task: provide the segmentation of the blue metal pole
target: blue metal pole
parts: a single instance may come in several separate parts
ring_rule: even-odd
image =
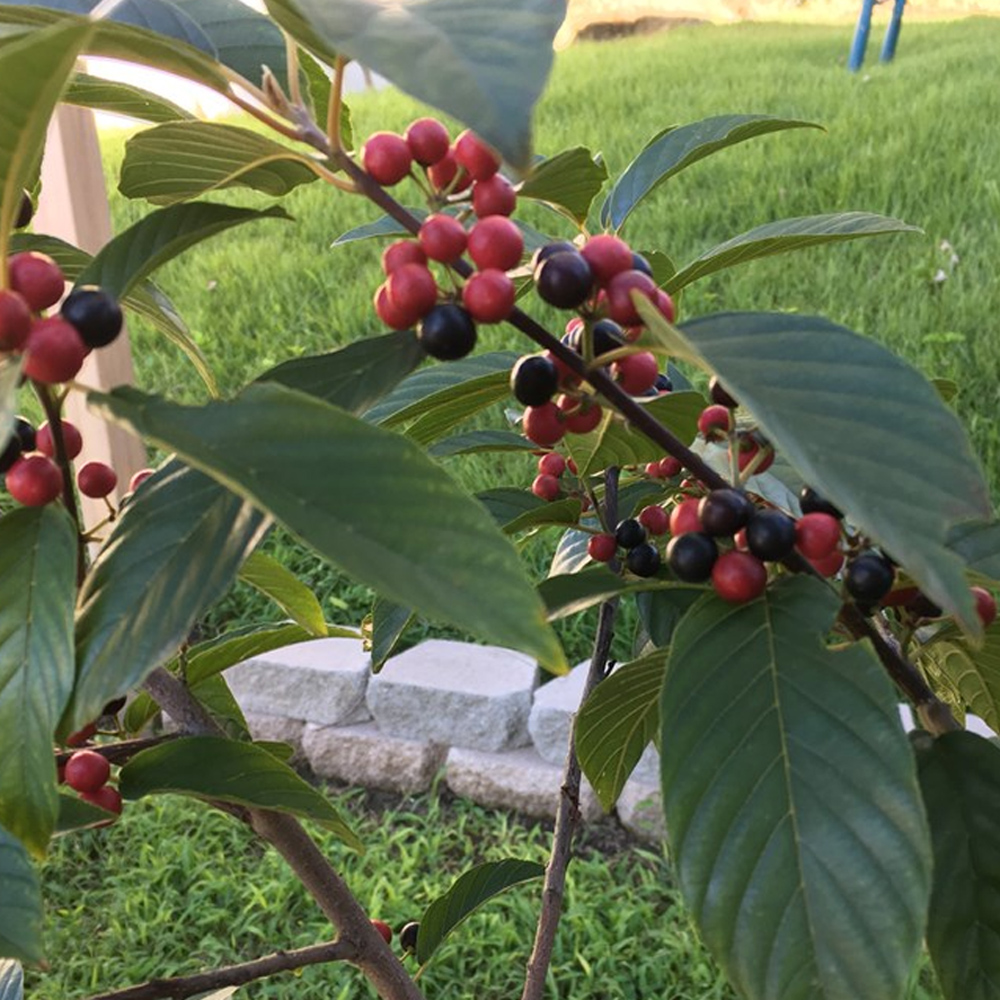
[[[848,67],[851,72],[857,72],[861,67],[863,62],[869,34],[873,8],[876,0],[863,0],[862,7],[850,51]]]
[[[906,0],[895,0],[890,22],[883,44],[880,56],[881,62],[888,62],[893,59],[898,41]]]

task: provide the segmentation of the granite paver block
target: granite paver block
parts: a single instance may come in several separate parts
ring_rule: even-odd
[[[660,843],[666,839],[666,829],[662,806],[660,785],[630,778],[625,784],[616,806],[616,810],[619,820],[626,829],[638,838],[651,843]]]
[[[289,744],[295,752],[289,762],[294,765],[304,759],[302,740],[305,723],[301,720],[261,713],[244,713],[251,736],[256,741],[279,742]]]

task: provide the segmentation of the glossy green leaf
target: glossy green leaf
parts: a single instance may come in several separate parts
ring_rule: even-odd
[[[574,147],[536,164],[519,190],[519,197],[544,202],[566,215],[580,226],[586,221],[591,204],[603,186],[608,176],[605,164],[584,147]]]
[[[717,115],[694,123],[665,130],[653,138],[615,181],[602,206],[601,221],[605,227],[620,229],[633,210],[664,181],[694,163],[716,152],[758,136],[782,130],[802,128],[821,128],[816,124],[800,120],[776,118],[769,115]]]
[[[19,508],[0,517],[0,761],[0,822],[36,856],[44,855],[59,812],[52,750],[53,734],[74,685],[73,622],[77,560],[76,531],[61,507]]]
[[[23,1000],[23,973],[21,965],[17,961],[9,959],[0,960],[0,1000]]]
[[[283,812],[316,822],[355,850],[363,851],[363,845],[334,806],[320,793],[265,749],[254,744],[213,737],[185,737],[142,751],[121,769],[119,787],[125,799],[135,799],[152,794],[173,793]]]
[[[74,730],[97,716],[104,703],[138,685],[155,668],[173,657],[206,607],[226,591],[248,553],[254,549],[266,527],[266,519],[249,503],[219,486],[214,480],[174,460],[145,482],[140,495],[125,509],[91,567],[78,598],[76,637],[77,651],[77,681],[70,724]]]
[[[296,6],[293,0],[264,0],[264,5],[272,19],[291,37],[329,66],[335,66],[339,54],[313,27]]]
[[[659,286],[664,286],[677,271],[676,263],[664,252],[655,250],[640,250],[641,255],[645,257],[651,268],[654,282]],[[684,384],[678,384],[675,380],[674,385],[675,390],[690,388]]]
[[[422,0],[404,5],[383,3],[378,0],[340,0],[335,5],[323,0],[266,0],[269,13],[309,48],[309,40],[300,34],[303,24],[331,50],[345,54],[381,74],[406,93],[464,122],[499,150],[508,161],[521,168],[529,165],[531,149],[530,128],[532,111],[546,83],[553,59],[552,43],[565,15],[565,0],[479,0],[473,5],[464,0]]]
[[[965,561],[969,570],[991,581],[1000,581],[1000,522],[993,521],[964,522],[955,526],[948,532],[947,545]]]
[[[257,381],[273,381],[317,397],[358,415],[373,407],[423,360],[424,354],[413,331],[401,331],[355,341],[343,348],[327,354],[289,360],[262,374]]]
[[[293,619],[296,623],[315,637],[327,636],[327,627],[321,606],[314,592],[276,559],[261,552],[254,552],[249,555],[239,570],[239,579],[253,587],[273,601]]]
[[[214,45],[198,24],[177,5],[169,0],[121,0],[109,13],[109,19],[114,21],[150,31],[190,47],[214,59],[217,55]]]
[[[695,320],[679,328],[684,340],[753,415],[762,430],[811,486],[846,512],[850,520],[897,559],[932,600],[958,616],[973,634],[980,630],[961,560],[945,543],[950,525],[965,519],[990,517],[991,509],[987,486],[962,426],[921,374],[880,345],[826,319],[785,314],[724,313]],[[639,305],[649,323],[665,325],[663,318]]]
[[[420,416],[406,427],[403,433],[417,443],[424,446],[430,445],[473,416],[505,399],[510,395],[509,376],[504,370],[494,374],[467,381],[453,391],[437,395],[432,399],[426,400]]]
[[[223,674],[216,673],[191,688],[191,693],[230,740],[249,742],[250,738],[249,728],[246,719]]]
[[[4,353],[0,358],[0,453],[4,450],[10,439],[17,407],[18,391],[21,374],[21,359],[13,355]]]
[[[926,942],[945,1000],[997,1000],[1000,996],[1000,750],[992,742],[967,732],[953,732],[934,740],[925,734],[918,738],[918,761],[920,781],[929,819],[934,853],[934,880]]]
[[[659,695],[666,667],[668,651],[660,650],[655,653],[619,667],[596,687],[577,714],[574,725],[575,748],[584,774],[593,787],[606,811],[610,811],[617,801],[625,784],[646,748],[659,730]]]
[[[60,793],[58,797],[58,817],[54,834],[59,835],[64,835],[108,822],[108,815],[106,811],[83,800],[75,795]]]
[[[36,963],[42,961],[42,901],[39,881],[22,844],[0,826],[0,957],[10,958],[25,962]]]
[[[576,574],[591,562],[588,549],[589,541],[591,536],[588,532],[570,529],[563,534],[552,559],[549,569],[549,577],[555,577]],[[588,527],[597,528],[596,519],[588,519],[586,523]]]
[[[708,250],[676,272],[665,284],[666,291],[673,294],[693,282],[710,274],[752,260],[823,244],[901,232],[922,233],[920,229],[893,218],[866,212],[846,212],[780,220],[754,228]]]
[[[482,503],[498,525],[504,526],[525,514],[537,510],[546,505],[547,502],[535,496],[530,490],[518,487],[499,487],[476,494],[476,498]]]
[[[856,1000],[860,997],[901,998],[920,951],[930,889],[930,843],[909,743],[898,721],[897,696],[869,647],[859,644],[838,651],[825,643],[841,601],[824,583],[802,576],[780,578],[757,601],[732,606],[710,593],[695,604],[676,629],[660,700],[663,810],[682,893],[704,939],[739,994],[749,1000]]]
[[[381,598],[376,598],[371,615],[371,656],[373,673],[379,672],[387,660],[394,652],[406,629],[415,618],[413,612],[407,608]]]
[[[246,187],[278,198],[300,185],[317,179],[310,157],[248,129],[228,124],[193,121],[163,124],[140,132],[128,140],[118,188],[126,197],[146,199],[154,204],[167,205],[233,186]]]
[[[451,457],[459,455],[489,452],[529,452],[537,450],[537,445],[518,434],[502,430],[480,430],[457,434],[437,442],[428,449],[429,454],[437,458]]]
[[[565,443],[576,463],[581,476],[586,476],[610,466],[640,465],[663,458],[664,449],[610,411],[606,410],[601,422],[595,430],[587,434],[570,436]],[[705,405],[705,398],[698,392],[679,391],[664,394],[648,401],[638,400],[658,420],[684,443],[691,442],[697,433],[697,420]]]
[[[146,281],[122,299],[122,304],[147,320],[181,350],[189,359],[211,393],[218,396],[217,384],[206,359],[171,302],[152,282]],[[92,259],[90,254],[54,237],[20,233],[12,239],[12,251],[35,250],[48,254],[57,262],[69,281],[75,282]]]
[[[414,237],[412,233],[408,230],[396,219],[389,215],[385,215],[375,221],[354,227],[337,237],[331,244],[331,249],[357,242],[365,241],[371,239],[383,239],[391,237]],[[405,210],[420,222],[428,215],[426,209],[407,206]]]
[[[657,647],[667,647],[672,641],[674,630],[693,603],[702,596],[702,590],[693,588],[689,590],[673,589],[649,590],[636,595],[636,605],[642,627],[646,636]]]
[[[546,605],[549,620],[556,620],[582,611],[614,596],[651,590],[666,590],[687,593],[704,589],[701,585],[681,583],[671,578],[659,577],[624,579],[599,563],[584,568],[566,570],[549,576],[538,585],[539,593]]]
[[[422,965],[427,962],[448,934],[486,902],[502,892],[516,885],[542,877],[546,869],[538,862],[515,859],[505,859],[500,861],[483,863],[465,872],[457,879],[446,893],[433,901],[421,917],[416,950],[417,961]]]
[[[190,203],[175,205],[152,212],[108,242],[84,269],[77,279],[78,284],[98,284],[116,299],[126,295],[155,270],[196,244],[238,225],[265,219],[291,220],[289,215],[279,206],[260,211],[208,203]]]
[[[578,498],[565,497],[559,500],[544,503],[540,506],[527,511],[503,525],[504,533],[510,535],[540,527],[565,526],[576,525],[579,521],[582,503]]]
[[[944,688],[939,693],[951,704],[955,704],[961,712],[970,711],[979,716],[994,731],[1000,732],[1000,624],[994,623],[986,631],[981,645],[973,646],[956,637],[955,641],[940,641],[932,643],[925,654],[931,661],[926,665],[934,675],[935,686]]]
[[[0,48],[0,79],[4,80],[0,98],[0,260],[6,260],[9,248],[8,240],[21,204],[23,190],[31,185],[31,178],[42,152],[49,120],[73,74],[76,58],[94,30],[86,23],[69,23],[26,34]]]
[[[463,493],[431,459],[405,439],[357,419],[317,399],[272,383],[253,385],[236,400],[186,408],[126,387],[107,394],[90,393],[89,401],[98,411],[187,460],[276,517],[293,533],[344,570],[379,593],[432,619],[447,621],[489,641],[532,653],[543,663],[559,670],[566,661],[554,635],[544,621],[544,610],[522,570],[514,547],[498,532],[481,506]],[[399,497],[406,497],[406,518],[398,517]],[[254,459],[252,467],[240,460],[252,448]]]
[[[84,73],[77,73],[63,97],[63,102],[158,124],[173,121],[185,120],[193,118],[187,111],[159,95],[151,93],[131,84],[104,79]]]

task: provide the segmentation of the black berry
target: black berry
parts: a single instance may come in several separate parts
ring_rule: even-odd
[[[715,540],[706,534],[698,532],[688,532],[671,539],[666,550],[667,563],[674,574],[682,581],[693,583],[705,582],[710,578],[713,567],[718,556],[718,550]]]
[[[906,608],[914,617],[921,618],[940,618],[943,614],[943,609],[923,593],[918,593],[912,600],[907,603]]]
[[[122,329],[123,319],[121,308],[113,297],[97,286],[87,285],[75,288],[64,301],[61,307],[62,317],[76,329],[84,343],[90,348],[100,348],[114,341]]]
[[[864,604],[871,604],[880,600],[891,590],[895,575],[892,566],[877,552],[866,552],[859,555],[848,564],[844,576],[845,588],[855,600]]]
[[[652,268],[648,260],[640,253],[632,251],[632,270],[640,271],[650,277],[654,277]]]
[[[669,392],[673,391],[673,384],[671,379],[664,373],[660,373],[656,379],[653,388],[659,392]]]
[[[20,439],[16,433],[12,434],[6,446],[0,456],[0,473],[6,473],[15,463],[20,457],[22,453],[22,445]]]
[[[403,926],[399,933],[399,942],[404,952],[415,952],[417,947],[417,942],[419,931],[419,922],[411,921]]]
[[[36,433],[35,429],[31,423],[23,417],[17,415],[14,422],[13,432],[20,439],[22,449],[25,453],[36,450]]]
[[[707,534],[715,536],[730,536],[746,525],[754,513],[755,509],[753,504],[745,494],[735,489],[718,489],[711,492],[702,499],[698,508],[698,513],[702,527]]]
[[[657,573],[661,565],[661,560],[659,552],[655,545],[645,542],[630,549],[625,560],[627,569],[638,577],[651,577]]]
[[[537,292],[544,301],[558,308],[571,309],[581,305],[591,293],[593,285],[593,278],[590,266],[582,255],[574,250],[557,252],[543,259],[535,271],[534,276]]]
[[[21,229],[29,225],[33,217],[35,209],[30,193],[24,189],[19,209],[18,214],[14,223],[14,229]]]
[[[724,406],[729,409],[733,409],[737,408],[739,404],[725,388],[720,381],[717,376],[712,376],[709,385],[709,393],[713,403]]]
[[[631,518],[620,521],[616,529],[615,536],[617,544],[626,550],[630,550],[644,543],[647,537],[646,530],[637,519]]]
[[[751,552],[761,560],[778,561],[790,554],[794,547],[796,539],[795,521],[779,510],[766,510],[755,513],[746,526],[747,544]]]
[[[558,387],[558,371],[551,360],[541,355],[533,355],[520,358],[511,372],[511,387],[515,398],[525,406],[540,406],[550,401]]]
[[[11,468],[21,455],[35,449],[35,431],[31,424],[21,417],[16,417],[10,438],[0,457],[0,473],[5,473]]]
[[[603,319],[594,323],[592,327],[592,337],[593,351],[595,356],[603,354],[625,345],[627,341],[621,326],[611,320]],[[584,327],[580,325],[570,333],[564,336],[563,341],[575,351],[582,354],[583,350]]]
[[[476,344],[477,336],[476,326],[468,312],[460,306],[446,303],[436,306],[430,310],[420,323],[418,329],[418,338],[425,351],[431,356],[439,360],[457,360],[469,354]]]
[[[800,493],[800,504],[803,514],[814,513],[826,513],[838,519],[843,519],[844,515],[836,506],[826,500],[810,487],[804,486]]]

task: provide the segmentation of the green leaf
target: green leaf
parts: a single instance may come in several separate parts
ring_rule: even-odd
[[[311,39],[299,35],[304,21],[313,37],[318,36],[329,50],[345,54],[382,75],[410,95],[466,123],[518,168],[527,167],[531,157],[530,124],[533,108],[544,87],[553,61],[552,43],[565,15],[565,0],[479,0],[473,5],[464,0],[423,0],[419,3],[387,5],[376,0],[342,0],[334,5],[322,0],[266,0],[269,13],[309,48]]]
[[[121,304],[134,311],[148,321],[161,332],[187,356],[211,393],[217,397],[218,388],[208,362],[170,301],[152,282],[146,281],[121,300]],[[67,280],[75,282],[92,259],[90,254],[54,237],[20,233],[13,238],[11,248],[13,252],[33,249],[48,254],[59,264]]]
[[[781,130],[801,128],[821,128],[821,126],[805,121],[761,115],[721,115],[663,131],[651,140],[614,183],[603,204],[601,211],[601,223],[607,227],[619,230],[637,205],[667,179],[696,162],[716,152],[758,136]]]
[[[356,341],[339,350],[322,355],[289,360],[262,374],[257,381],[273,381],[324,400],[355,414],[360,414],[374,406],[423,360],[424,354],[413,331],[402,331]]]
[[[576,525],[579,521],[582,505],[578,498],[566,497],[558,501],[547,502],[524,513],[503,525],[504,533],[510,535],[531,529],[543,527]]]
[[[239,571],[239,579],[253,587],[272,600],[290,616],[296,623],[316,637],[326,637],[327,627],[320,603],[313,591],[274,558],[264,553],[254,552],[247,557]]]
[[[584,147],[574,147],[536,164],[519,190],[519,197],[543,202],[553,207],[579,225],[585,223],[592,203],[607,179],[607,169],[605,164]]]
[[[251,504],[230,493],[208,477],[173,460],[149,479],[114,527],[90,569],[79,596],[76,627],[77,677],[70,727],[76,730],[97,716],[103,704],[140,683],[150,671],[173,657],[206,607],[226,591],[248,553],[256,546],[267,523]]]
[[[231,691],[225,677],[221,674],[216,673],[191,688],[191,693],[206,710],[229,739],[250,742],[250,735],[247,722],[242,710]]]
[[[63,835],[99,825],[108,822],[108,812],[73,795],[60,793],[58,797],[58,817],[54,833],[58,835]]]
[[[537,445],[518,434],[502,430],[481,430],[457,434],[435,443],[428,449],[428,453],[437,458],[453,457],[458,455],[491,452],[531,452],[537,450]]]
[[[654,250],[641,250],[640,252],[650,265],[654,282],[660,287],[664,286],[677,271],[674,261],[665,252]],[[671,375],[675,390],[690,388],[685,384],[679,384]]]
[[[695,601],[701,597],[703,591],[693,588],[689,590],[676,589],[647,591],[637,594],[636,604],[642,626],[646,635],[655,646],[666,647],[672,642],[673,634],[677,625]]]
[[[21,965],[17,961],[6,959],[8,960],[0,960],[0,1000],[23,1000],[23,973]]]
[[[847,212],[780,220],[760,226],[730,239],[704,252],[669,278],[664,287],[672,295],[689,284],[712,273],[752,260],[823,244],[901,232],[922,233],[920,229],[893,218],[865,212]]]
[[[546,605],[549,621],[556,620],[584,610],[612,597],[624,594],[663,589],[688,593],[705,589],[700,585],[681,583],[673,579],[654,577],[628,581],[615,574],[605,566],[596,564],[582,569],[569,570],[551,575],[539,584],[538,591]]]
[[[404,430],[405,435],[420,445],[428,446],[468,419],[510,396],[509,377],[508,372],[502,371],[468,381],[448,392],[444,392],[424,401],[419,408],[424,412]]]
[[[539,509],[548,503],[537,497],[528,490],[518,487],[499,487],[477,493],[476,497],[486,508],[498,525],[504,526],[525,514]]]
[[[337,63],[338,54],[313,27],[299,11],[292,0],[265,0],[264,5],[272,19],[293,39],[329,66],[333,66]]]
[[[152,272],[194,245],[235,226],[263,219],[280,219],[288,221],[291,217],[279,206],[260,211],[207,203],[190,203],[171,206],[151,213],[109,241],[82,271],[77,280],[78,284],[97,284],[117,299],[129,293]]]
[[[109,394],[90,393],[89,401],[99,412],[182,457],[277,518],[294,534],[361,582],[432,619],[446,621],[488,640],[533,654],[544,664],[561,670],[566,658],[545,621],[542,606],[525,576],[513,546],[495,528],[480,504],[462,493],[439,466],[404,438],[361,421],[319,400],[271,383],[250,386],[237,400],[186,408],[123,386]],[[399,497],[406,497],[406,518],[399,517]],[[240,460],[252,448],[253,466]]]
[[[214,59],[217,54],[213,44],[197,23],[175,4],[169,0],[123,0],[109,12],[110,19],[150,31],[186,45]]]
[[[0,262],[9,255],[9,238],[20,207],[23,191],[30,183],[43,149],[49,120],[73,74],[76,58],[94,30],[88,23],[70,23],[28,33],[0,48],[0,79],[4,80],[0,94]]]
[[[625,784],[643,753],[659,730],[659,695],[666,667],[668,650],[660,650],[650,655],[621,666],[597,686],[577,713],[574,725],[575,748],[584,774],[593,787],[606,811],[610,811],[617,801]]]
[[[563,533],[551,562],[548,573],[550,577],[575,574],[592,562],[588,549],[591,534],[585,531],[571,529]],[[589,518],[583,523],[592,528],[598,528],[598,524],[595,518]]]
[[[143,751],[131,759],[121,770],[119,784],[122,795],[127,799],[135,799],[151,794],[174,793],[286,813],[316,822],[355,850],[363,852],[363,845],[333,805],[320,793],[265,749],[254,744],[214,737],[184,737]]]
[[[155,204],[166,205],[200,196],[210,191],[236,186],[247,187],[274,197],[283,196],[296,187],[317,179],[311,158],[248,129],[233,125],[194,121],[163,124],[140,132],[128,140],[118,188],[128,198],[144,198]]]
[[[640,465],[663,458],[664,449],[610,411],[606,410],[601,422],[594,431],[583,435],[574,435],[566,444],[578,466],[580,476],[584,477],[610,466]],[[636,400],[683,442],[691,441],[697,433],[697,420],[705,405],[705,399],[699,392],[679,391],[665,394],[647,401]]]
[[[0,826],[0,956],[32,963],[42,962],[42,899],[38,878],[21,843]]]
[[[390,215],[385,215],[375,221],[354,227],[337,237],[331,244],[331,249],[357,242],[373,239],[380,239],[403,236],[410,237],[414,235],[397,220]],[[405,210],[419,221],[423,220],[427,214],[427,210],[408,206]]]
[[[62,508],[19,508],[0,518],[0,761],[0,822],[36,856],[44,855],[58,815],[55,763],[52,751],[53,733],[74,686],[73,617],[77,560],[76,532]]]
[[[950,693],[953,697],[947,699],[962,711],[968,710],[979,716],[993,731],[1000,731],[1000,624],[995,623],[985,631],[983,644],[974,647],[958,638],[954,642],[937,641],[930,644],[925,655],[929,658],[936,685],[943,685],[946,690],[940,694]]]
[[[83,73],[77,73],[63,97],[65,103],[130,117],[142,121],[159,124],[171,121],[187,120],[193,118],[187,111],[162,97],[130,84],[109,80]]]
[[[967,732],[952,732],[932,741],[925,733],[918,743],[919,776],[930,824],[934,855],[934,879],[926,942],[945,1000],[997,1000],[1000,996],[1000,750],[992,742]]]
[[[1000,522],[994,521],[985,522],[979,521],[956,525],[948,532],[947,545],[965,561],[968,570],[992,581],[1000,581]]]
[[[838,652],[825,644],[841,601],[824,583],[801,575],[777,580],[758,601],[731,606],[710,592],[690,610],[675,632],[661,698],[661,765],[664,813],[682,893],[704,939],[739,994],[749,1000],[856,1000],[860,997],[901,998],[920,949],[930,887],[930,844],[910,747],[899,723],[896,695],[870,648],[859,643]]]
[[[381,598],[376,598],[371,615],[371,656],[373,673],[378,673],[393,653],[406,629],[416,617],[410,609]]]
[[[427,962],[448,934],[486,902],[500,893],[516,885],[543,877],[545,868],[537,862],[514,859],[505,859],[500,861],[483,863],[465,872],[455,881],[447,892],[433,901],[426,909],[420,921],[416,953],[417,961],[422,965]]]
[[[811,486],[846,512],[850,521],[898,559],[924,592],[939,605],[956,614],[971,633],[981,631],[961,559],[945,545],[949,527],[959,520],[990,517],[989,493],[962,425],[918,371],[878,344],[825,319],[784,314],[725,313],[692,321],[679,328],[686,344],[710,368],[753,415],[768,438]],[[666,322],[639,304],[649,323],[663,327]]]

